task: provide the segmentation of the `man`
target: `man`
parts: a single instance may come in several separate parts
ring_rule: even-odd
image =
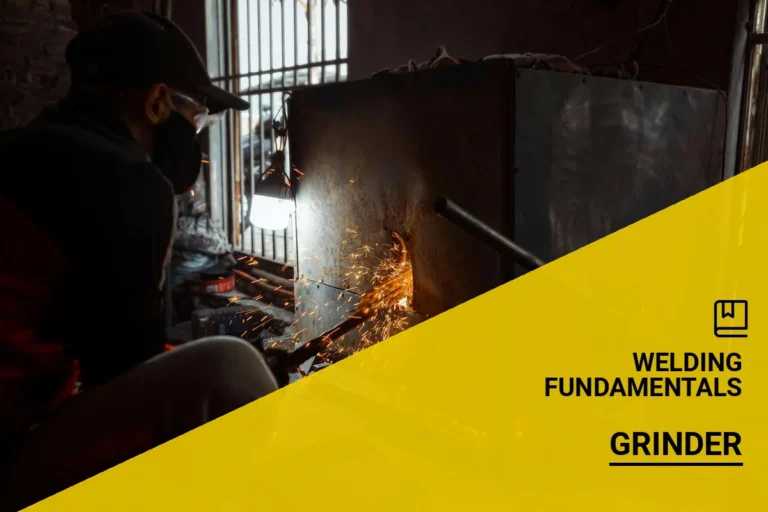
[[[161,17],[137,12],[111,15],[77,36],[66,49],[73,84],[69,96],[24,128],[0,135],[0,236],[0,509],[18,510],[275,390],[278,385],[258,352],[239,339],[221,338],[203,340],[163,353],[166,342],[161,302],[165,268],[170,255],[176,212],[174,193],[183,193],[193,185],[200,171],[201,152],[195,136],[220,112],[230,108],[245,110],[249,103],[213,85],[192,42],[176,25]]]

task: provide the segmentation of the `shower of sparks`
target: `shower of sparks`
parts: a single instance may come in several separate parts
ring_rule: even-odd
[[[352,264],[347,270],[345,277],[350,285],[347,290],[370,290],[363,293],[354,309],[346,318],[351,319],[367,319],[358,328],[359,345],[339,348],[344,351],[356,352],[361,349],[384,340],[408,328],[408,314],[411,310],[413,295],[413,273],[410,260],[404,240],[399,234],[394,233],[393,237],[395,241],[389,249],[387,256],[371,267],[366,266],[363,261],[375,250],[369,245],[365,245],[348,255]],[[348,233],[356,234],[356,230],[347,230]]]

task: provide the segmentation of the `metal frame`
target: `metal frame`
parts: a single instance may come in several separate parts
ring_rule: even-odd
[[[753,6],[751,14],[750,30],[747,41],[747,57],[744,82],[745,88],[743,95],[739,134],[739,151],[736,172],[742,172],[761,162],[755,150],[756,125],[759,121],[757,112],[762,111],[760,94],[761,70],[764,58],[763,45],[768,43],[768,36],[765,32],[766,28],[766,16],[768,8],[768,0],[755,0]]]
[[[248,198],[252,197],[255,183],[269,165],[271,141],[267,136],[265,149],[265,125],[279,109],[285,93],[295,88],[347,79],[346,27],[342,27],[342,14],[346,14],[348,0],[207,0],[207,13],[209,17],[208,57],[215,84],[249,100],[252,106],[243,119],[239,113],[228,113],[225,124],[210,131],[211,174],[217,176],[211,182],[211,200],[214,217],[222,222],[236,251],[264,259],[287,264],[296,264],[295,223],[283,232],[266,231],[248,226]],[[303,30],[307,35],[305,59],[300,50],[299,34]],[[287,163],[290,167],[290,143],[286,149]],[[330,16],[336,19],[331,27]],[[248,127],[242,123],[248,118]]]

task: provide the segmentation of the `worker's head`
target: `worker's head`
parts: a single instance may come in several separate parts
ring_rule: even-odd
[[[178,26],[164,17],[138,12],[123,12],[107,16],[75,37],[67,48],[67,61],[71,69],[72,94],[92,100],[120,116],[138,142],[173,183],[178,193],[192,186],[199,172],[201,161],[200,147],[196,140],[197,134],[219,118],[228,109],[246,110],[249,106],[248,102],[214,85],[199,54],[190,40]]]

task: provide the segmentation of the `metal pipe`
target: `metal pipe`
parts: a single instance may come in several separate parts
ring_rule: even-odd
[[[312,4],[313,0],[307,0],[307,6],[306,10],[307,20],[307,49],[308,79],[310,83],[312,83],[311,76],[312,52]]]
[[[265,170],[264,138],[263,127],[264,129],[263,110],[262,78],[263,66],[261,55],[261,46],[263,41],[262,24],[261,0],[257,0],[257,14],[258,36],[257,67],[258,85],[256,91],[258,95],[258,115],[257,117],[260,146],[259,161],[259,173],[258,180],[261,181]],[[260,249],[260,256],[266,257],[265,247],[266,243],[264,230],[259,228],[261,244]],[[251,159],[256,159],[254,154]],[[252,252],[256,253],[255,248]],[[254,225],[253,229],[257,229]]]
[[[251,286],[257,289],[261,292],[265,293],[277,298],[291,300],[295,299],[293,291],[286,290],[279,286],[275,287],[258,280],[258,279],[248,273],[238,270],[234,270],[234,272],[237,276],[246,281],[246,284]]]
[[[325,62],[326,58],[326,48],[325,25],[326,22],[325,17],[325,0],[319,0],[320,6],[320,22],[321,28],[320,51],[320,60]],[[327,67],[323,66],[321,69],[321,83],[325,83],[326,79],[325,71]]]
[[[298,0],[294,0],[293,7],[293,15],[294,13],[293,22],[294,50],[294,56],[293,65],[298,66],[298,10],[299,5]],[[294,87],[298,87],[298,81],[299,77],[297,68],[294,72]],[[284,62],[284,68],[286,67]]]
[[[509,239],[475,217],[447,198],[442,198],[435,202],[434,209],[437,214],[460,227],[470,234],[507,255],[517,263],[528,270],[534,270],[544,265],[545,262],[527,251]]]
[[[233,173],[228,171],[233,165],[232,144],[227,142],[233,141],[232,132],[231,113],[225,116],[226,122],[222,131],[222,148],[225,148],[226,154],[223,158],[222,175],[222,183],[223,199],[226,206],[224,212],[226,231],[232,240],[236,237],[235,224],[233,217],[236,213],[233,209],[234,202],[232,193],[234,178]],[[232,68],[232,64],[230,52],[232,47],[231,28],[231,21],[230,2],[223,0],[220,20],[223,26],[221,43],[224,67],[233,77],[236,73]],[[229,90],[229,80],[224,80],[221,85],[225,90]]]
[[[286,72],[303,70],[308,67],[304,64],[300,64],[295,66],[287,66],[275,70],[275,72],[279,72],[283,71]],[[336,65],[341,65],[345,63],[344,59],[320,61],[314,63],[316,68],[317,65],[331,66]],[[269,74],[271,72],[266,70],[264,71],[254,71],[237,76],[240,78],[247,78],[250,76]],[[228,75],[214,77],[214,80],[222,80],[234,78],[234,76]],[[279,87],[275,87],[274,90],[279,91]],[[268,89],[264,88],[265,92]]]
[[[254,174],[255,166],[255,135],[253,127],[254,114],[255,106],[252,97],[247,96],[250,104],[249,111],[249,123],[247,127],[249,150],[248,168],[247,171],[250,185],[247,200],[249,207],[248,216],[252,214],[254,192],[256,178]],[[246,2],[246,25],[248,73],[251,72],[252,55],[251,54],[251,25],[250,2]],[[251,233],[251,253],[256,254],[256,227],[250,222],[250,218],[244,219],[242,223],[250,225]],[[248,90],[253,89],[252,77],[248,75]]]
[[[233,144],[232,153],[232,196],[235,209],[232,213],[233,217],[234,246],[244,249],[244,228],[243,189],[242,185],[243,171],[241,164],[242,146],[240,123],[241,118],[239,114],[232,112],[230,116],[232,124],[231,140]],[[240,44],[239,21],[239,8],[237,0],[231,0],[230,9],[231,53],[231,69],[236,77],[240,72],[240,59],[239,50]],[[239,91],[240,79],[235,77],[230,83],[230,92],[237,95]]]
[[[335,7],[335,12],[336,20],[335,24],[336,32],[336,52],[335,59],[340,62],[341,59],[341,42],[340,38],[341,34],[341,24],[340,20],[341,4],[341,0],[336,0]],[[336,71],[336,81],[341,81],[340,66],[338,63],[335,67]]]
[[[723,175],[722,179],[732,178],[737,171],[739,151],[738,147],[741,115],[741,108],[743,97],[748,37],[749,33],[748,24],[751,8],[751,0],[737,0],[735,31],[731,61],[731,70],[728,91],[728,102],[726,106],[726,134]]]
[[[295,286],[294,281],[280,277],[265,271],[259,269],[253,268],[249,268],[248,272],[259,278],[263,278],[271,282],[281,286],[286,290],[293,291]]]
[[[743,99],[740,135],[740,152],[737,172],[743,172],[753,166],[753,151],[755,131],[755,119],[757,111],[757,106],[760,72],[763,49],[762,44],[755,44],[749,50],[749,55],[746,67],[746,91]],[[752,19],[751,34],[761,34],[765,31],[766,11],[768,4],[768,0],[757,0]]]

